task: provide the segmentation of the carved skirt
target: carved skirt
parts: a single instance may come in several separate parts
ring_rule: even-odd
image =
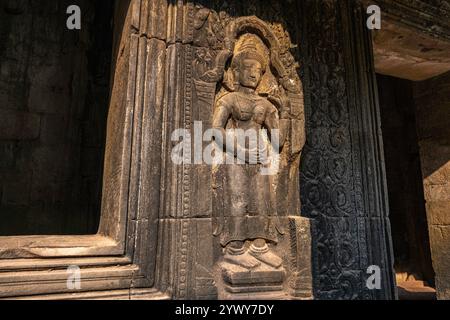
[[[223,247],[233,241],[243,241],[259,239],[265,239],[266,241],[278,243],[278,219],[276,211],[275,194],[273,176],[261,174],[262,164],[234,164],[232,165],[221,165],[216,168],[215,173],[215,207],[217,230],[216,235],[220,236],[220,242]]]

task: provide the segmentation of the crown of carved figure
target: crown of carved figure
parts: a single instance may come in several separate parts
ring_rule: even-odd
[[[239,67],[238,63],[244,59],[252,59],[256,60],[261,63],[263,70],[266,70],[269,62],[269,50],[263,42],[257,35],[251,34],[245,34],[240,37],[236,43],[234,51],[233,64],[233,68]]]

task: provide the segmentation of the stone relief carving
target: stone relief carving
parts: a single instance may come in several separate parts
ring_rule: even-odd
[[[309,88],[310,110],[308,125],[308,143],[305,149],[302,174],[303,210],[317,221],[314,229],[316,277],[315,294],[320,299],[353,299],[360,294],[358,287],[361,280],[358,263],[354,258],[359,247],[355,240],[361,245],[365,240],[358,237],[358,229],[362,227],[356,223],[354,208],[361,208],[363,204],[358,204],[361,192],[358,185],[360,178],[353,175],[358,173],[353,168],[349,124],[348,95],[346,86],[342,39],[335,25],[342,23],[339,8],[334,2],[325,2],[321,8],[312,3],[304,4],[313,19],[314,23],[308,23],[305,31],[309,36],[306,56],[310,58],[305,71],[309,76]],[[322,25],[325,31],[317,32],[317,25]],[[364,254],[364,250],[360,250],[360,255]]]
[[[221,268],[226,253],[221,241],[227,225],[222,217],[229,215],[224,204],[224,195],[228,194],[224,188],[222,171],[211,172],[211,167],[202,165],[175,167],[165,187],[167,197],[171,199],[184,219],[176,230],[183,240],[177,249],[180,268],[177,283],[177,296],[181,298],[191,296],[212,298],[224,291],[230,294],[244,294],[245,290],[272,292],[267,298],[273,298],[276,292],[282,290],[290,296],[303,298],[311,295],[311,265],[305,262],[309,259],[314,262],[314,297],[324,299],[365,298],[369,293],[360,287],[365,275],[361,270],[366,267],[369,256],[366,236],[369,226],[365,219],[364,204],[360,166],[359,143],[349,130],[356,121],[357,113],[351,113],[347,81],[343,36],[339,31],[344,23],[340,11],[341,2],[332,1],[323,3],[308,1],[301,5],[312,19],[299,21],[298,12],[290,6],[285,7],[275,0],[251,8],[236,1],[204,1],[206,8],[189,2],[184,8],[184,12],[176,10],[178,21],[184,21],[187,25],[173,29],[179,42],[172,45],[170,55],[178,64],[169,72],[180,91],[169,91],[171,101],[179,101],[180,108],[167,111],[174,114],[174,123],[192,131],[194,121],[202,121],[204,129],[212,128],[215,108],[220,98],[235,93],[231,66],[237,42],[245,34],[256,35],[269,50],[270,82],[263,79],[254,94],[268,101],[277,108],[280,121],[285,118],[289,124],[281,153],[278,174],[272,179],[275,186],[276,226],[277,243],[265,240],[272,253],[283,260],[280,268],[266,267],[273,280],[271,287],[260,287],[261,283],[249,283],[246,278],[237,278],[233,269],[243,270],[257,279],[261,277],[254,271],[267,265],[258,260],[260,266],[251,270],[235,265],[224,272]],[[299,172],[300,158],[302,162],[301,178],[302,214],[315,222],[311,227],[313,256],[303,230],[310,230],[309,219],[300,218]],[[308,114],[308,144],[305,148],[304,108]],[[277,89],[280,99],[269,99],[270,89]],[[287,100],[289,106],[281,115],[281,100]],[[295,33],[303,34],[302,42],[289,40],[298,38]],[[300,73],[308,95],[304,98]],[[195,256],[195,263],[186,263],[190,256]],[[292,42],[301,44],[301,48],[294,48]],[[246,250],[253,243],[246,241]],[[271,272],[279,270],[278,278]],[[299,71],[297,62],[302,62]]]
[[[311,297],[310,242],[308,246],[309,221],[300,217],[298,170],[302,150],[305,143],[303,99],[303,89],[297,70],[299,66],[290,52],[292,46],[289,37],[280,25],[272,25],[252,16],[234,18],[223,11],[218,13],[197,5],[193,14],[192,80],[194,87],[193,107],[198,109],[197,118],[208,123],[221,134],[215,137],[225,158],[233,160],[233,164],[219,164],[212,167],[212,208],[213,230],[222,252],[219,256],[217,266],[220,279],[229,295],[222,298],[241,297],[252,292],[265,292],[270,298],[289,295],[300,298]],[[227,148],[227,141],[238,141],[234,129],[254,130],[262,147],[255,150],[250,147],[251,141],[246,140],[243,144],[235,143],[231,152]],[[275,160],[277,170],[268,175],[261,174],[261,169],[273,166]],[[273,156],[278,149],[280,153],[278,157]],[[283,290],[286,285],[291,290]]]
[[[304,284],[311,283],[311,259],[314,267],[314,297],[320,299],[365,299],[369,297],[389,297],[388,261],[382,238],[386,231],[383,220],[373,217],[378,201],[370,188],[379,187],[380,175],[368,170],[374,142],[360,126],[370,127],[374,122],[367,116],[369,103],[360,99],[361,90],[369,88],[364,60],[370,56],[369,49],[350,42],[365,37],[358,19],[365,14],[358,3],[343,1],[283,1],[245,2],[233,0],[199,0],[194,3],[180,1],[170,7],[167,56],[167,82],[164,133],[168,137],[177,127],[195,131],[195,121],[201,121],[205,130],[212,127],[216,103],[221,97],[234,93],[230,71],[237,41],[246,33],[260,38],[269,51],[270,71],[273,76],[270,88],[278,88],[290,103],[287,109],[289,124],[281,154],[275,193],[276,214],[283,235],[275,228],[278,243],[267,241],[270,251],[283,260],[280,269],[267,267],[273,283],[249,283],[248,277],[237,278],[232,269],[243,270],[255,279],[265,279],[254,272],[265,264],[251,270],[235,265],[226,272],[221,269],[225,254],[220,239],[226,223],[220,218],[229,215],[223,203],[224,186],[208,165],[174,165],[167,155],[172,146],[168,138],[164,146],[165,164],[162,188],[165,220],[161,223],[160,236],[170,239],[161,250],[175,251],[173,260],[168,259],[159,270],[171,270],[156,280],[168,287],[173,280],[174,296],[180,299],[193,298],[225,298],[258,290],[272,293],[261,298],[272,298],[280,290],[292,297],[311,297],[311,289]],[[368,263],[384,266],[386,283],[385,290],[374,292],[365,287]],[[299,176],[300,159],[302,160],[301,171],[302,216],[312,218],[311,235],[307,236],[310,219],[300,218]],[[260,85],[255,92],[257,96],[267,100],[279,110],[279,106]],[[307,115],[308,144],[304,147],[304,108]],[[301,76],[306,92],[304,99],[298,72]],[[285,269],[275,277],[273,270]],[[346,33],[355,26],[358,33]],[[300,70],[296,69],[296,62],[301,62]],[[302,44],[294,49],[292,43]],[[278,112],[279,119],[286,118]]]
[[[256,149],[251,151],[249,145],[236,143],[237,152],[228,156],[238,158],[243,154],[242,164],[224,164],[214,170],[223,170],[224,180],[223,194],[216,196],[223,197],[225,215],[220,223],[220,243],[226,248],[225,261],[249,269],[255,268],[262,263],[278,269],[282,263],[281,259],[269,250],[267,242],[277,243],[277,231],[281,233],[277,226],[276,206],[274,196],[274,184],[269,175],[262,175],[261,170],[264,165],[262,159],[267,148],[271,147],[270,143],[260,148],[256,144]],[[256,133],[261,133],[263,128],[267,128],[270,135],[275,130],[287,131],[286,125],[283,129],[279,115],[286,112],[287,103],[280,105],[280,110],[267,98],[260,95],[257,90],[262,84],[263,77],[270,73],[267,48],[258,36],[247,33],[240,37],[236,44],[228,76],[223,85],[227,87],[216,101],[213,119],[213,128],[221,132],[223,137],[231,137],[233,141],[239,138],[233,129],[251,130]],[[283,147],[285,133],[281,132],[281,137],[274,148]],[[245,241],[255,239],[247,250],[245,247]],[[254,164],[249,162],[251,155],[255,156]],[[261,135],[258,140],[269,138]],[[221,145],[226,146],[225,141],[221,141]],[[220,140],[220,133],[215,140]]]

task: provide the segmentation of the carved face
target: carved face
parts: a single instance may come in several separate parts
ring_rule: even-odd
[[[238,70],[239,78],[239,82],[242,86],[254,89],[256,89],[260,83],[263,72],[261,63],[259,61],[252,59],[242,59],[240,65],[240,69]]]

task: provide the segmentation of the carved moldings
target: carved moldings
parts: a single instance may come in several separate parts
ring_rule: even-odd
[[[404,25],[415,29],[421,33],[427,34],[435,38],[440,38],[444,40],[450,40],[450,3],[446,0],[399,0],[395,1],[383,0],[376,0],[372,1],[364,0],[364,4],[367,6],[375,3],[380,6],[385,18],[396,24]]]

